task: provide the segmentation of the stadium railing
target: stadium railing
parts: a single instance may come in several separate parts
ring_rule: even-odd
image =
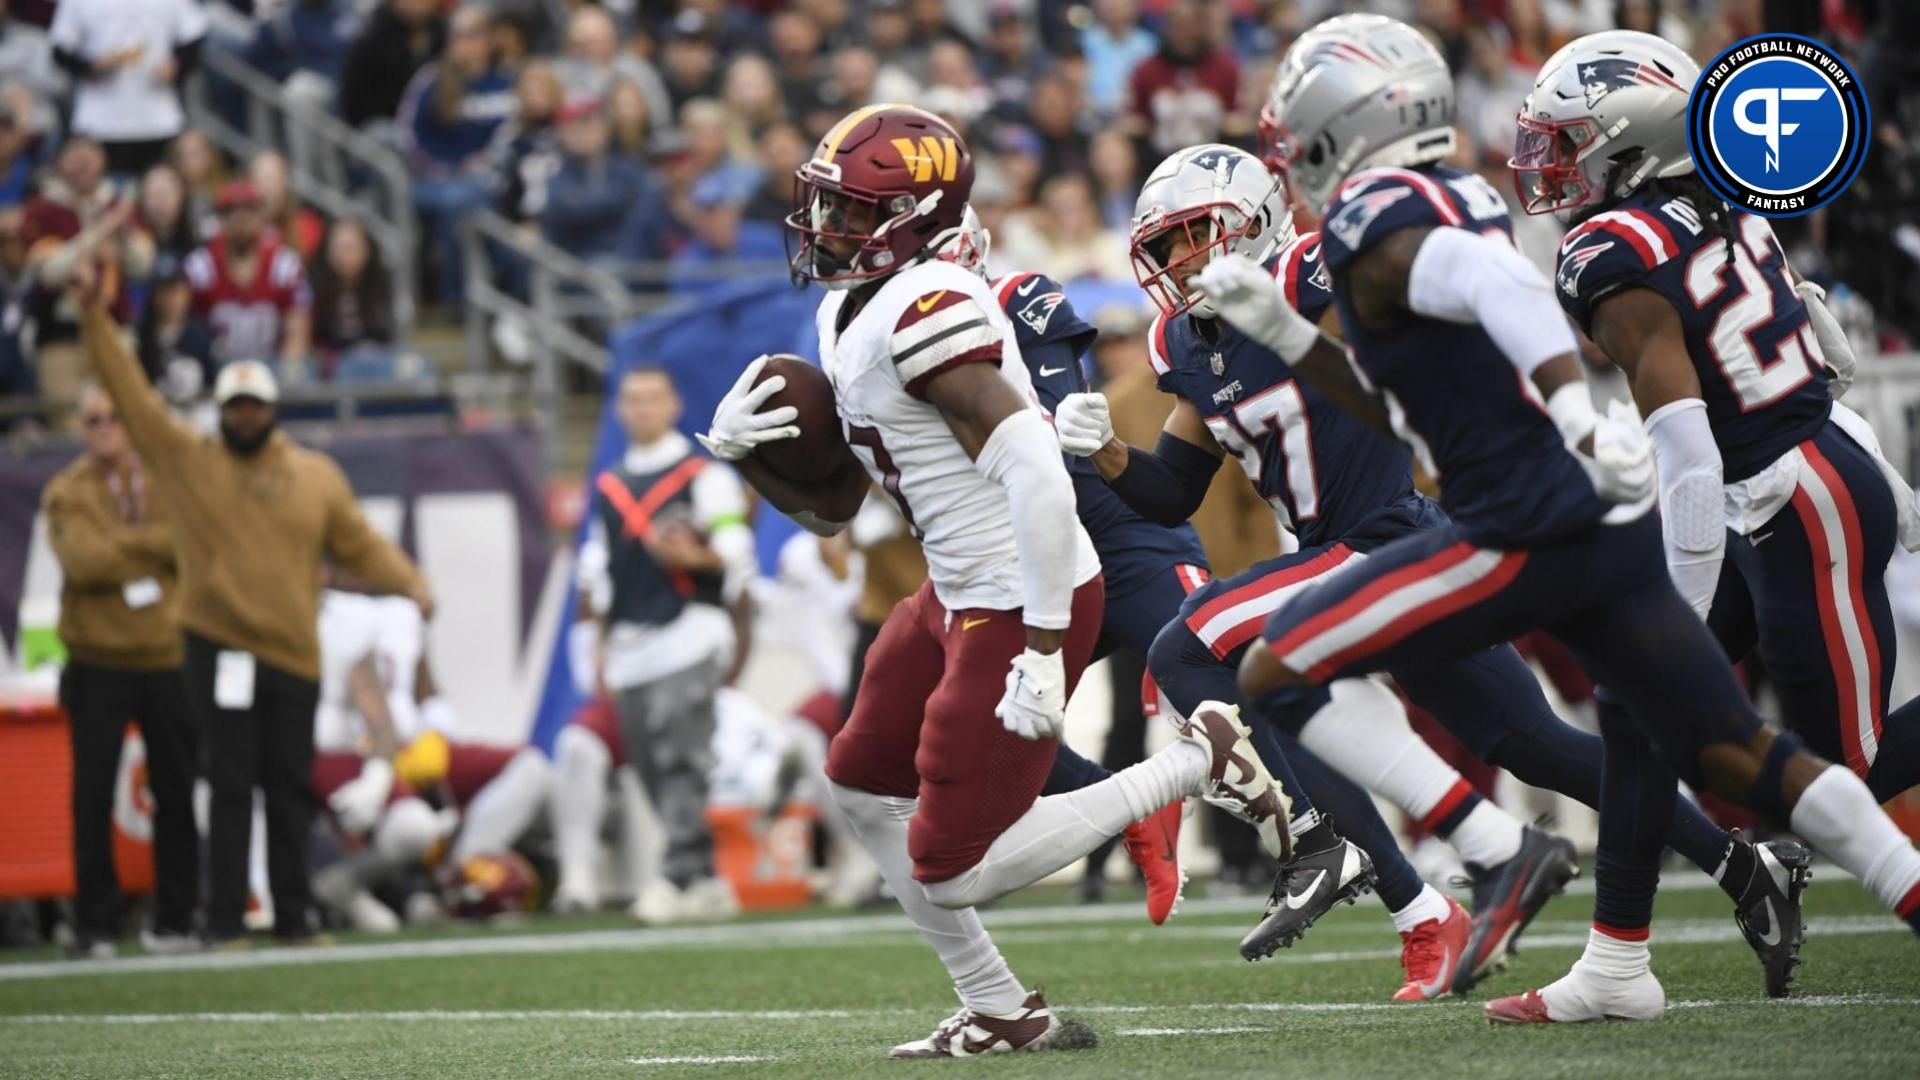
[[[466,284],[463,317],[469,366],[474,372],[487,369],[495,329],[501,320],[510,320],[524,337],[533,401],[542,418],[556,423],[568,365],[603,377],[609,368],[608,335],[624,323],[680,305],[697,305],[701,288],[753,278],[786,277],[785,263],[777,260],[720,260],[697,264],[668,261],[587,261],[518,226],[490,209],[469,216],[463,237]]]
[[[415,318],[415,262],[419,239],[407,166],[398,151],[351,127],[313,103],[285,92],[279,83],[227,51],[208,48],[201,56],[206,72],[234,85],[245,99],[245,126],[234,125],[210,99],[207,76],[196,77],[188,81],[186,99],[192,125],[207,135],[224,152],[243,164],[265,149],[280,150],[287,154],[291,187],[300,198],[330,218],[351,217],[363,222],[392,276],[398,345],[406,347]]]

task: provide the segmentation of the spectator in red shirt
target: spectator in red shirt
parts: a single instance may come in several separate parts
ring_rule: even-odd
[[[154,249],[146,234],[132,222],[134,206],[106,177],[107,156],[98,142],[87,136],[74,136],[61,149],[52,175],[44,179],[39,195],[25,205],[20,236],[26,250],[26,273],[34,286],[28,305],[36,330],[29,350],[38,376],[40,396],[55,426],[64,426],[77,402],[88,360],[79,342],[78,312],[66,289],[77,264],[96,265],[106,301],[122,318],[132,315],[127,280],[142,280],[151,270]]]
[[[214,360],[220,366],[239,360],[277,358],[284,375],[303,367],[309,352],[311,295],[299,254],[267,230],[260,196],[248,181],[234,181],[223,187],[217,200],[221,233],[189,256],[184,267],[192,289],[194,311],[206,320],[214,335]]]
[[[1236,115],[1241,71],[1233,53],[1214,44],[1206,0],[1178,0],[1169,7],[1161,26],[1161,49],[1136,67],[1130,80],[1130,115],[1136,135],[1147,138],[1156,158],[1195,144],[1222,141],[1242,132],[1245,126]]]

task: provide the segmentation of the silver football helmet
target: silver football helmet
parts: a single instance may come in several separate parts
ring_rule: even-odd
[[[961,226],[947,234],[938,248],[935,257],[955,264],[976,274],[984,279],[988,278],[987,260],[990,252],[991,235],[969,203],[964,209]]]
[[[1684,175],[1693,171],[1686,124],[1689,94],[1700,70],[1684,50],[1658,37],[1637,31],[1613,30],[1584,36],[1565,45],[1546,61],[1518,116],[1518,133],[1510,164],[1524,209],[1531,214],[1573,210],[1608,199],[1627,196],[1651,179]]]
[[[1208,263],[1214,250],[1232,251],[1263,263],[1296,235],[1281,184],[1253,154],[1227,145],[1207,144],[1181,150],[1165,159],[1150,175],[1137,200],[1131,228],[1131,257],[1138,282],[1168,318],[1190,311],[1204,318],[1214,318],[1215,311],[1205,299],[1189,297],[1184,282]],[[1176,238],[1185,240],[1186,250],[1173,259]]]
[[[1378,166],[1408,167],[1446,159],[1454,150],[1455,97],[1452,76],[1441,54],[1420,32],[1399,20],[1372,14],[1349,14],[1325,20],[1301,36],[1281,59],[1260,123],[1263,158],[1310,208],[1322,213],[1346,178],[1360,169]]]

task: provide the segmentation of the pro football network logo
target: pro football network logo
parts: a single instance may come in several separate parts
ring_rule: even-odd
[[[1821,42],[1794,34],[1773,33],[1750,37],[1730,47],[1705,68],[1689,100],[1688,131],[1693,160],[1701,178],[1732,205],[1764,217],[1802,216],[1836,198],[1858,173],[1869,147],[1870,115],[1863,88],[1847,63]]]

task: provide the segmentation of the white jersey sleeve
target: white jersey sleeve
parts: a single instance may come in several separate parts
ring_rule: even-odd
[[[1005,489],[981,473],[952,432],[940,410],[925,399],[927,385],[944,372],[971,363],[991,363],[1024,400],[1039,408],[1010,323],[982,279],[952,264],[934,260],[895,274],[843,328],[838,323],[848,295],[834,292],[823,304],[819,318],[823,364],[834,386],[837,405],[854,452],[921,539],[936,594],[947,609],[1015,610],[1023,606],[1025,591]],[[1100,566],[1090,541],[1076,520],[1075,587],[1099,573]]]

